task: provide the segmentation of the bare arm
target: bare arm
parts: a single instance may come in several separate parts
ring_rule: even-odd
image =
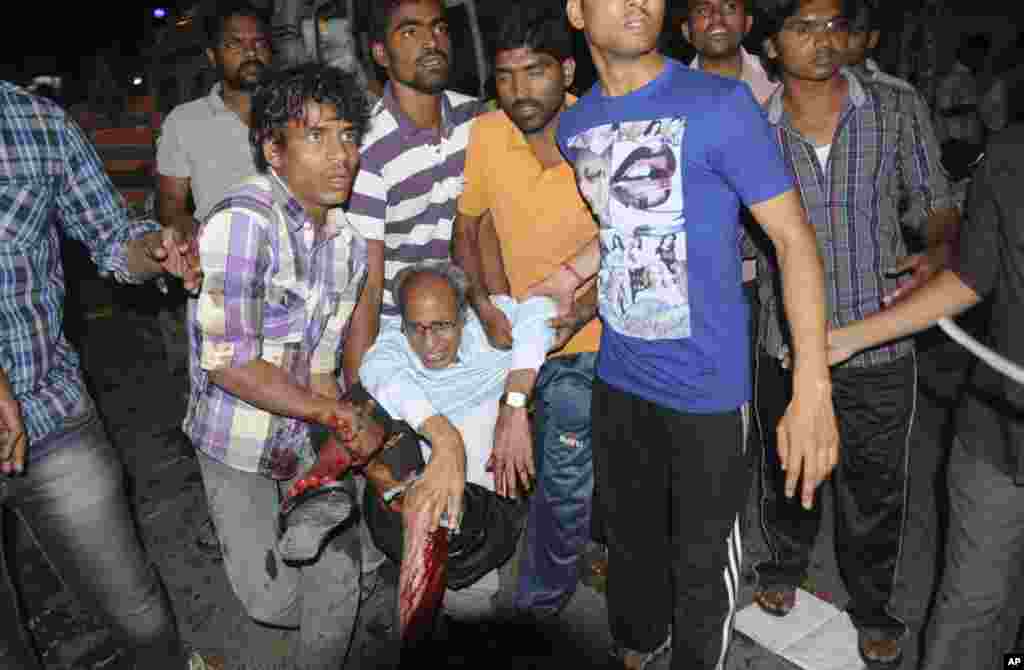
[[[311,377],[311,390],[318,395],[333,399],[337,399],[341,397],[341,391],[337,381],[337,377],[333,374],[313,374]]]
[[[407,523],[416,519],[427,519],[430,531],[438,527],[442,512],[446,512],[455,529],[461,524],[462,500],[465,486],[466,468],[466,450],[459,430],[443,415],[434,415],[425,420],[418,428],[418,432],[429,440],[431,447],[431,458],[424,471],[424,477],[409,489],[402,505],[403,517]]]
[[[188,198],[191,188],[191,179],[159,175],[158,180],[158,218],[163,227],[173,229],[180,232],[183,236],[189,237],[195,234],[195,221],[188,207]]]
[[[575,292],[582,284],[596,274],[600,268],[601,254],[599,237],[596,235],[571,258],[566,260],[555,273],[531,287],[528,292],[528,296],[548,296],[558,304],[558,315],[564,316],[573,314],[575,307]]]
[[[951,270],[944,270],[921,287],[893,306],[843,328],[829,333],[830,359],[833,364],[841,362],[863,350],[925,330],[941,318],[955,316],[981,301],[981,297],[968,286]]]
[[[359,378],[358,372],[365,355],[376,339],[379,330],[384,281],[384,242],[380,240],[368,240],[367,278],[353,314],[347,338],[343,346],[342,364],[346,387],[351,387]]]
[[[931,212],[926,223],[925,233],[927,246],[924,252],[906,257],[895,269],[895,273],[912,272],[910,279],[884,298],[886,304],[893,303],[925,283],[933,276],[948,266],[958,239],[960,227],[960,214],[956,208],[943,208]]]
[[[209,371],[210,381],[231,394],[271,414],[290,417],[322,425],[329,425],[329,418],[337,403],[335,399],[315,392],[310,388],[304,388],[296,384],[290,375],[282,369],[261,359],[254,359],[241,366]]]
[[[492,213],[488,211],[482,218],[479,224],[479,246],[481,254],[482,272],[482,284],[486,289],[489,295],[511,295],[511,289],[504,263],[499,240]]]
[[[490,212],[486,212],[482,217],[474,217],[459,213],[456,219],[453,234],[453,251],[455,261],[466,273],[470,283],[470,303],[480,319],[491,345],[498,349],[508,350],[512,345],[512,326],[505,314],[490,301],[491,292],[485,274],[489,275],[492,283],[508,285],[507,277],[501,278],[495,277],[496,267],[502,267],[499,250],[497,250],[498,259],[485,257],[496,252],[497,246],[496,234],[485,233],[481,236],[481,226],[483,221],[491,217]],[[493,220],[490,224],[493,233]]]
[[[814,229],[810,226],[796,191],[791,191],[752,206],[750,211],[774,244],[782,275],[784,308],[793,338],[793,398],[777,430],[780,462],[787,473],[786,496],[792,496],[802,472],[803,482],[802,499],[804,507],[809,509],[813,503],[814,490],[828,475],[838,460],[838,434],[832,399],[826,351],[826,325],[823,264],[817,248]]]
[[[489,463],[493,471],[495,490],[498,495],[517,499],[519,486],[526,492],[530,489],[535,472],[529,417],[527,407],[517,408],[501,403],[494,433],[494,443]],[[533,369],[510,370],[506,379],[505,392],[515,392],[529,395],[532,391],[538,372]]]

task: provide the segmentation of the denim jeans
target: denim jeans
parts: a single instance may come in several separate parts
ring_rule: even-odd
[[[343,666],[354,629],[360,598],[360,535],[354,526],[343,530],[327,543],[317,560],[307,565],[295,566],[284,563],[277,550],[277,520],[281,501],[291,482],[277,482],[259,474],[243,472],[223,464],[197,451],[211,518],[217,530],[222,550],[224,566],[233,589],[249,616],[257,622],[277,627],[299,629],[299,642],[293,654],[292,667],[303,670],[337,669]],[[312,463],[300,461],[299,472],[303,473]]]
[[[531,498],[526,529],[527,536],[519,568],[519,583],[515,605],[517,609],[541,615],[556,613],[574,593],[578,580],[578,561],[590,536],[593,488],[594,484],[591,445],[591,399],[597,353],[581,353],[551,358],[541,368],[535,384],[535,413],[533,419],[533,432],[537,486]]]
[[[187,664],[168,597],[155,570],[146,557],[134,524],[124,489],[122,463],[91,406],[59,433],[46,439],[46,455],[30,463],[24,478],[0,478],[0,503],[20,516],[65,587],[85,605],[105,618],[118,638],[134,652],[135,667],[151,670],[182,670]],[[26,630],[4,623],[4,635],[21,634],[17,639],[7,640],[11,650],[24,658],[25,669],[35,665]],[[0,544],[0,557],[5,567],[12,568],[15,557]]]

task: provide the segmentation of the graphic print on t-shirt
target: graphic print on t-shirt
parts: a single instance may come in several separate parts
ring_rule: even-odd
[[[600,312],[610,327],[624,335],[649,340],[688,338],[691,334],[682,174],[683,168],[683,145],[686,123],[685,118],[665,118],[651,121],[617,123],[595,127],[569,139],[569,147],[576,150],[575,167],[580,190],[599,219],[601,231],[602,263],[599,279]]]

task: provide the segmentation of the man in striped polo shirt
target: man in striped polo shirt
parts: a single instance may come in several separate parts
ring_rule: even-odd
[[[353,383],[364,355],[373,342],[379,329],[401,323],[392,292],[394,278],[401,269],[424,259],[448,259],[458,196],[462,191],[465,154],[471,122],[481,108],[478,100],[444,89],[449,80],[451,51],[448,29],[441,0],[379,0],[371,5],[371,47],[374,60],[389,73],[383,96],[371,113],[371,128],[361,147],[361,170],[354,184],[348,219],[369,241],[368,279],[343,353],[346,382]]]

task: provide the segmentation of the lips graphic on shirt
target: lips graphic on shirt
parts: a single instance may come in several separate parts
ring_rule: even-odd
[[[611,191],[616,200],[628,207],[641,210],[652,209],[668,201],[672,193],[673,183],[678,167],[677,160],[670,146],[662,145],[656,149],[646,146],[639,147],[631,152],[621,163],[612,178]]]

